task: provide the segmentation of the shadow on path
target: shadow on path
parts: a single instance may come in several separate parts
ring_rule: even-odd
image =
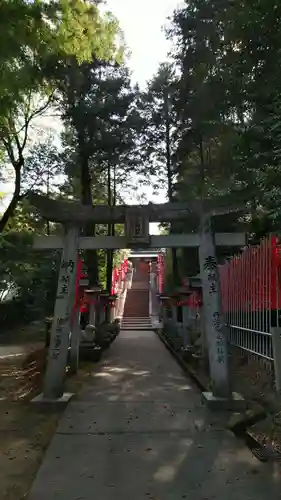
[[[123,331],[97,373],[93,373],[87,385],[76,400],[72,401],[61,420],[56,434],[47,452],[29,496],[29,500],[91,500],[95,498],[99,500],[178,500],[182,499],[199,500],[223,499],[236,500],[263,500],[268,496],[273,500],[280,499],[280,478],[278,465],[263,465],[253,458],[249,450],[229,432],[224,429],[224,415],[210,413],[201,403],[200,395],[153,332],[133,332]]]

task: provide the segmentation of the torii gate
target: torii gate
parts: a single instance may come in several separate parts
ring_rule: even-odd
[[[180,203],[153,204],[129,206],[84,206],[77,202],[48,199],[48,197],[30,193],[29,200],[39,211],[43,218],[63,224],[65,228],[65,236],[35,236],[34,249],[62,249],[62,253],[57,292],[46,373],[43,392],[37,400],[50,401],[64,401],[69,397],[63,393],[69,339],[71,312],[74,302],[77,253],[79,249],[118,249],[139,247],[148,248],[168,248],[199,247],[199,257],[201,277],[203,286],[203,297],[206,310],[206,330],[213,392],[205,395],[207,400],[229,401],[233,400],[228,362],[228,345],[226,328],[222,314],[215,246],[232,246],[243,247],[246,243],[246,233],[220,233],[213,235],[211,224],[212,217],[242,210],[244,203],[238,208],[222,208],[231,204],[229,196],[210,200]],[[191,217],[197,217],[199,229],[198,233],[149,236],[149,222],[169,222],[177,220],[187,220]],[[125,223],[125,236],[79,237],[79,228],[90,221],[97,224],[114,223]],[[239,192],[233,197],[236,205],[239,198]],[[238,397],[234,394],[234,401]],[[220,208],[215,207],[219,204]]]

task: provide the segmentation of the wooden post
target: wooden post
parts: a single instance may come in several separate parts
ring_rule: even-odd
[[[150,272],[150,278],[149,299],[149,313],[150,317],[158,317],[159,315],[159,307],[157,295],[157,291],[156,274],[152,272]]]
[[[167,304],[169,299],[170,298],[163,295],[161,296],[160,297],[160,301],[161,305],[160,308],[162,323],[163,323],[163,328],[166,324],[168,319],[167,308]]]
[[[69,343],[69,336],[71,325],[71,314],[75,297],[76,272],[77,262],[77,255],[79,231],[78,227],[68,227],[65,237],[60,267],[57,294],[54,313],[54,317],[51,332],[51,338],[48,356],[48,360],[43,390],[43,399],[54,400],[61,398],[63,395],[64,384]]]
[[[206,330],[205,313],[203,305],[202,307],[201,305],[199,313],[200,317],[199,320],[201,336],[202,353],[204,365],[207,368],[209,366],[208,353],[208,347],[206,335]]]
[[[88,287],[88,279],[79,280],[79,294],[78,303],[76,303],[76,308],[73,315],[72,320],[71,330],[70,351],[70,372],[75,374],[78,370],[79,366],[79,351],[81,334],[80,319],[80,307],[81,299],[84,298],[85,289]]]
[[[281,393],[281,328],[279,327],[272,327],[271,329],[272,339],[273,353],[274,363],[275,379],[275,383],[276,389],[279,394]]]
[[[101,290],[97,286],[97,288],[90,289],[85,291],[86,297],[88,298],[89,302],[89,324],[93,326],[96,326],[97,308],[97,301]]]
[[[92,300],[89,305],[89,324],[95,326],[96,324],[96,305]]]
[[[111,295],[109,297],[110,316],[110,322],[113,322],[116,317],[118,317],[118,306],[119,298],[116,294],[115,296]]]
[[[177,326],[177,305],[172,304],[174,305],[171,306],[172,312],[172,319],[173,323],[175,326],[176,328]]]
[[[183,349],[184,349],[188,346],[190,346],[190,309],[188,305],[183,303],[182,308],[182,321],[183,345]],[[186,297],[183,297],[182,300],[186,300]]]
[[[230,375],[228,351],[228,342],[227,329],[222,312],[220,286],[216,255],[215,247],[211,224],[211,218],[203,215],[200,230],[200,236],[199,257],[201,278],[203,286],[203,300],[205,312],[205,321],[208,346],[211,379],[213,395],[216,398],[230,399],[232,395],[230,380]]]
[[[129,290],[130,290],[132,286],[133,273],[133,269],[128,269],[128,271],[126,275],[125,282],[124,284],[128,291]]]
[[[112,322],[113,322],[116,316],[116,312],[117,300],[113,300],[110,295],[109,300],[109,312],[110,310],[109,321]]]
[[[110,323],[110,310],[109,297],[109,293],[107,292],[103,292],[105,293],[101,293],[100,297],[99,306],[99,317],[100,323],[104,322],[107,318]]]
[[[110,321],[110,317],[109,314],[106,315],[106,310],[104,309],[106,306],[106,304],[104,304],[103,307],[100,308],[100,323],[103,323],[106,319],[106,317],[107,315],[108,321]]]
[[[78,370],[79,366],[79,353],[80,337],[80,333],[81,331],[79,321],[80,315],[80,311],[79,304],[75,311],[73,316],[73,320],[71,328],[70,351],[70,372],[75,374]]]

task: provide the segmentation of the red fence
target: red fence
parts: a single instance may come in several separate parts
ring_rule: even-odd
[[[223,310],[226,314],[232,311],[257,312],[267,310],[274,310],[281,309],[281,247],[276,236],[269,236],[261,241],[259,245],[251,246],[247,247],[242,253],[232,258],[223,265],[219,266]],[[158,270],[157,275],[159,292],[163,294],[164,288],[164,257],[162,254],[158,256]],[[200,294],[195,292],[187,299],[188,305],[192,308],[199,308],[201,301]]]
[[[158,254],[157,257],[157,268],[156,266],[157,274],[157,289],[159,293],[163,293],[164,291],[164,280],[165,266],[165,262],[164,255],[162,254]]]
[[[240,255],[234,257],[227,263],[219,267],[223,310],[227,312],[239,310],[247,312],[252,311],[274,310],[279,309],[281,305],[280,272],[281,267],[280,252],[280,248],[277,237],[271,236],[261,241],[260,245],[247,247]]]
[[[219,266],[222,303],[223,309],[225,313],[236,311],[253,312],[266,311],[281,309],[281,249],[276,236],[271,236],[261,241],[260,245],[247,247],[240,255],[235,256],[223,265]],[[201,299],[196,291],[190,297],[188,301],[190,307],[197,308]]]
[[[120,264],[120,268],[116,267],[113,269],[112,278],[112,292],[111,290],[112,295],[113,295],[119,292],[118,291],[119,283],[125,279],[126,274],[128,270],[128,260],[126,259]]]

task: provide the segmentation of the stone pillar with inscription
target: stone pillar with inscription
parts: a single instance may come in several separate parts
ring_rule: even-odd
[[[217,264],[216,253],[212,229],[210,216],[203,216],[200,229],[200,240],[199,253],[200,271],[203,288],[203,300],[205,316],[206,334],[208,346],[210,372],[212,393],[203,393],[204,399],[212,406],[220,408],[232,407],[236,407],[243,403],[243,397],[232,393],[229,357],[228,352],[228,333],[222,310],[219,274]]]
[[[53,322],[51,332],[51,338],[48,356],[48,361],[41,400],[57,400],[63,397],[64,385],[71,327],[71,315],[74,303],[75,297],[76,274],[79,230],[78,227],[72,227],[67,228],[62,255],[59,274],[57,294],[55,306]]]

